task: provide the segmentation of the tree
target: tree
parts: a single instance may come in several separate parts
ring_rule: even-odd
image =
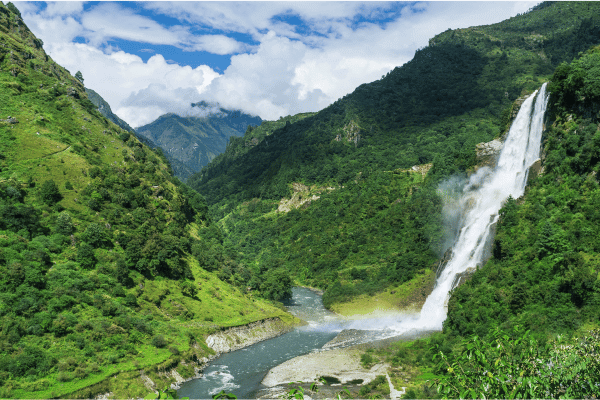
[[[8,2],[6,6],[7,6],[7,8],[15,14],[21,17],[21,13],[20,12],[17,8],[12,2]]]
[[[105,229],[101,226],[95,223],[90,223],[82,235],[83,240],[91,245],[96,248],[100,247],[109,242]]]
[[[265,280],[261,283],[260,288],[262,293],[266,298],[279,301],[292,297],[292,290],[293,282],[288,272],[282,269],[268,271],[265,275]]]
[[[79,71],[77,71],[75,75],[75,78],[82,84],[84,83],[84,79],[82,73]]]
[[[83,268],[90,269],[95,266],[97,260],[95,256],[93,247],[88,244],[84,242],[80,245],[78,249],[76,258],[77,260]]]
[[[43,202],[49,205],[53,205],[62,199],[62,196],[56,184],[53,180],[46,180],[42,185],[40,189],[40,197]]]
[[[74,229],[71,217],[69,213],[63,210],[58,216],[56,220],[56,232],[66,235],[70,235]]]

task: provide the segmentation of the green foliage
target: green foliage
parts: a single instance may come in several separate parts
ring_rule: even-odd
[[[70,235],[74,230],[72,219],[69,213],[64,211],[57,216],[56,221],[56,232],[65,235]]]
[[[459,354],[449,356],[440,351],[437,355],[439,369],[448,373],[437,381],[438,391],[445,398],[580,398],[600,395],[600,389],[597,385],[600,375],[600,332],[594,331],[584,338],[565,345],[559,340],[555,343],[540,343],[528,331],[523,334],[516,330],[511,334],[496,330],[483,340],[475,335],[463,341],[463,351]]]
[[[83,268],[89,269],[93,268],[96,264],[97,260],[95,256],[94,249],[90,244],[84,242],[78,247],[76,259],[80,264]]]
[[[293,282],[289,274],[285,271],[281,269],[269,270],[265,275],[264,281],[260,283],[260,288],[261,292],[266,298],[279,301],[289,298],[291,298],[292,292]]]
[[[557,67],[548,88],[552,92],[551,102],[555,108],[555,112],[563,112],[571,110],[577,107],[586,115],[585,111],[595,107],[597,108],[600,101],[600,47],[595,47],[584,54],[583,56],[569,64],[564,62]]]
[[[220,391],[220,392],[212,396],[214,397],[211,398],[216,399],[237,399],[237,395],[236,397],[233,393],[227,393],[223,390]]]
[[[372,367],[374,364],[378,362],[377,358],[373,357],[373,355],[368,352],[367,352],[361,355],[361,364],[364,368],[368,369]]]
[[[82,73],[79,71],[78,70],[74,76],[82,85],[84,83],[84,79]]]
[[[62,199],[62,196],[54,180],[46,180],[40,188],[39,195],[41,200],[48,205],[52,205],[56,203]]]
[[[157,347],[158,348],[162,348],[166,347],[168,343],[163,335],[157,335],[153,337],[151,342],[153,346]]]
[[[20,12],[17,8],[12,2],[8,2],[6,5],[7,8],[12,12],[18,16],[21,17],[21,13]]]
[[[104,246],[110,242],[107,234],[105,228],[95,223],[90,223],[86,228],[81,237],[82,240],[88,243],[95,248],[98,248]]]

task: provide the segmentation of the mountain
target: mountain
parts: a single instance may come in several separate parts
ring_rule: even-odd
[[[44,52],[42,41],[31,34],[13,3],[0,4],[0,398],[90,398],[110,392],[117,398],[142,397],[149,391],[144,385],[146,375],[163,389],[175,380],[163,372],[176,370],[181,376],[192,377],[200,360],[214,353],[205,343],[205,336],[223,328],[275,318],[289,324],[293,319],[268,301],[245,292],[253,273],[224,249],[220,229],[209,220],[205,199],[173,177],[162,151],[151,149],[127,131],[108,120],[88,98],[84,86]],[[262,289],[276,299],[290,289],[291,281],[262,281]]]
[[[377,81],[359,86],[355,91],[321,111],[281,127],[239,152],[230,148],[187,182],[206,197],[211,213],[227,234],[225,240],[249,266],[267,265],[289,271],[299,282],[325,289],[324,299],[329,306],[335,307],[364,293],[378,293],[435,271],[444,253],[453,242],[455,233],[444,225],[443,201],[437,189],[440,182],[453,175],[464,177],[477,166],[476,145],[503,136],[523,99],[551,77],[556,68],[600,41],[600,4],[591,2],[541,3],[528,12],[497,24],[446,31],[431,39],[428,46],[417,51],[413,59]]]
[[[262,121],[259,117],[252,116],[238,111],[224,109],[208,103],[200,102],[191,105],[201,113],[208,115],[201,117],[183,117],[172,113],[166,114],[149,124],[137,128],[137,134],[149,139],[161,147],[168,157],[181,163],[185,168],[174,167],[176,175],[185,181],[191,174],[199,171],[219,154],[224,151],[230,138],[243,135],[248,126],[260,125]]]
[[[85,91],[89,100],[97,107],[100,113],[118,126],[125,130],[130,132],[134,132],[133,128],[132,128],[124,121],[112,112],[110,105],[97,93],[93,90],[85,87]]]

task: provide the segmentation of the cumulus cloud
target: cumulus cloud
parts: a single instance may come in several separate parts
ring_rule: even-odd
[[[73,72],[79,70],[83,73],[86,85],[102,95],[118,115],[133,126],[147,124],[165,112],[198,113],[188,106],[192,102],[207,100],[272,119],[300,112],[320,110],[364,83],[374,81],[392,69],[410,60],[418,48],[426,46],[430,38],[444,30],[494,23],[529,9],[538,2],[429,2],[402,4],[395,3],[323,2],[202,2],[140,3],[153,14],[178,18],[179,24],[168,26],[116,3],[101,3],[85,10],[81,3],[48,3],[44,9],[35,3],[18,2],[18,6],[31,30],[46,43],[44,47],[57,62]],[[143,43],[175,46],[189,52],[201,51],[221,55],[232,54],[229,66],[221,75],[206,65],[192,68],[164,58],[169,54],[155,54],[145,62],[136,55],[124,52],[107,44],[113,38]],[[239,41],[240,34],[252,38],[247,44]],[[86,38],[86,44],[72,43],[76,37]],[[151,53],[156,50],[143,48],[139,51]],[[370,19],[386,19],[384,24]],[[300,24],[289,24],[290,18]]]
[[[202,92],[218,74],[207,66],[191,67],[168,63],[162,55],[154,54],[146,63],[138,56],[121,51],[108,54],[87,44],[70,43],[53,47],[52,55],[55,60],[72,72],[80,70],[84,77],[86,86],[98,92],[111,106],[114,112],[134,127],[151,122],[162,114],[184,109],[183,104],[198,101]]]

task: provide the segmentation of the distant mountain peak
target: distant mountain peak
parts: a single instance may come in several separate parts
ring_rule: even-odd
[[[153,122],[136,129],[138,135],[147,138],[163,149],[171,162],[176,175],[182,179],[187,179],[191,174],[199,171],[219,154],[224,152],[230,137],[235,136],[243,136],[249,125],[256,126],[262,124],[262,118],[246,114],[239,110],[231,110],[222,108],[216,103],[200,102],[191,104],[194,111],[187,116],[174,113],[166,113]]]

